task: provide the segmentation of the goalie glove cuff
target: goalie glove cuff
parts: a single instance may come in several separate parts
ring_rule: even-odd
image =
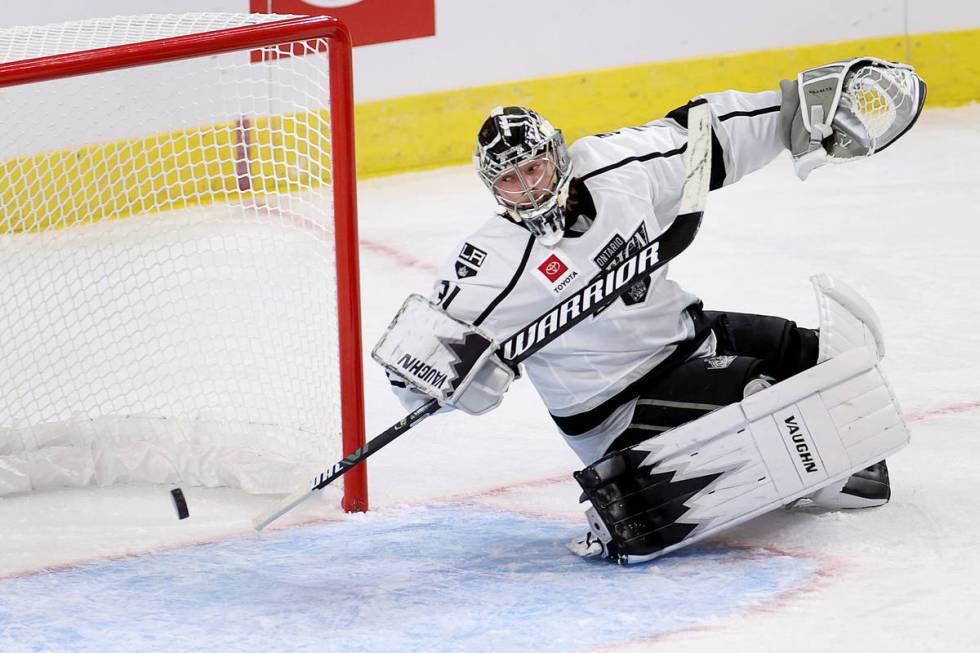
[[[499,405],[515,376],[515,371],[495,355],[487,358],[473,372],[470,379],[463,389],[457,392],[453,398],[452,405],[469,414],[478,415],[488,412]]]

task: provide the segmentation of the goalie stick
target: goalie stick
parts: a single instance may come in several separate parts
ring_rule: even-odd
[[[582,321],[610,304],[623,294],[637,281],[650,275],[681,253],[690,245],[699,229],[709,189],[711,166],[711,116],[709,107],[705,99],[691,103],[688,115],[688,141],[685,147],[686,176],[678,215],[662,234],[609,271],[604,273],[508,338],[498,348],[497,353],[504,362],[517,365]],[[310,486],[287,497],[253,520],[254,529],[261,530],[440,409],[440,403],[432,398],[356,450],[313,478]]]

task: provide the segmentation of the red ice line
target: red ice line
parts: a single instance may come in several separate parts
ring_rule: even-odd
[[[390,246],[389,245],[366,239],[360,239],[359,243],[362,249],[366,250],[389,257],[399,264],[406,267],[414,268],[434,273],[438,271],[438,266],[427,262],[421,261]]]
[[[934,409],[929,409],[907,415],[905,420],[911,422],[922,421],[934,417],[952,414],[968,412],[975,410],[980,409],[980,401],[974,401],[962,403],[952,404]]]
[[[274,218],[287,220],[295,226],[311,231],[319,239],[326,240],[332,234],[325,227],[287,208],[270,206],[260,198],[255,201],[255,212]],[[362,238],[358,241],[361,249],[390,258],[398,264],[405,267],[418,269],[428,272],[434,273],[438,271],[438,266],[428,262],[422,261],[392,246],[376,241]]]

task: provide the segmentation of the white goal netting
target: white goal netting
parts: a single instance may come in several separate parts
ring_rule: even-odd
[[[0,142],[0,495],[52,487],[123,483],[167,483],[236,487],[252,493],[291,492],[314,472],[341,456],[337,277],[334,239],[328,39],[250,51],[244,50],[10,86],[0,91],[0,121],[6,134]],[[4,83],[3,63],[281,21],[283,16],[196,14],[91,20],[50,26],[0,30],[0,83]]]

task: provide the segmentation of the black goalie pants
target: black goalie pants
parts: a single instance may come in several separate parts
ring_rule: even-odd
[[[709,328],[717,338],[716,356],[675,361],[661,367],[630,388],[638,399],[632,423],[611,445],[607,451],[619,450],[648,439],[662,432],[698,418],[711,411],[742,400],[745,387],[752,380],[764,376],[776,381],[783,380],[815,365],[818,351],[818,331],[799,327],[794,322],[777,317],[729,312],[701,311],[694,308],[692,312],[704,335]]]

